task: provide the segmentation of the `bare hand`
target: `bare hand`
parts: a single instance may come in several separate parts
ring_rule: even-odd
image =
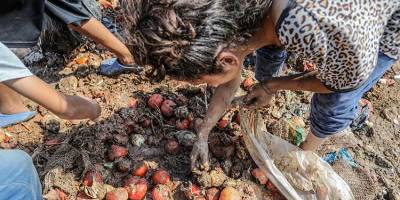
[[[255,85],[246,97],[245,99],[245,103],[247,108],[254,109],[262,107],[264,107],[269,104],[271,100],[274,95],[274,93],[267,92],[260,84],[256,84],[258,85]]]
[[[72,120],[88,119],[95,120],[100,116],[101,112],[101,108],[97,102],[93,100],[86,97],[83,97],[75,95],[65,95],[67,105],[63,112],[57,113],[56,113],[60,118]]]
[[[208,141],[203,139],[199,139],[193,146],[193,148],[190,156],[191,162],[191,166],[192,170],[196,169],[197,168],[201,170],[206,170],[206,172],[209,168],[209,163],[208,156],[209,152],[208,145]]]
[[[91,102],[90,102],[92,107],[91,111],[92,109],[92,111],[89,118],[90,120],[95,121],[100,117],[101,113],[101,109],[100,105],[96,102],[97,101],[91,100]]]

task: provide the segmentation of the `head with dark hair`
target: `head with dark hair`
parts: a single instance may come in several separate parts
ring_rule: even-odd
[[[257,29],[263,20],[271,5],[271,0],[122,0],[121,6],[124,11],[125,21],[124,26],[128,35],[127,44],[131,49],[137,63],[141,65],[149,65],[153,67],[152,75],[156,76],[159,79],[163,79],[166,74],[179,79],[199,79],[204,76],[219,74],[225,71],[224,66],[225,61],[221,61],[216,59],[222,50],[236,45],[245,43]]]

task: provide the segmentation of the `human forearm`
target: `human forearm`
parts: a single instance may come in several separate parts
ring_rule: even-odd
[[[210,104],[205,117],[201,126],[198,131],[200,139],[208,139],[208,135],[211,130],[222,116],[227,108],[230,104],[233,98],[235,93],[240,85],[241,77],[239,73],[238,76],[233,80],[221,86],[217,87],[212,98],[211,99]]]
[[[61,118],[66,119],[88,119],[86,118],[94,119],[98,117],[100,113],[100,107],[96,104],[90,101],[78,96],[74,96],[66,95],[59,93],[47,84],[35,76],[31,76],[23,78],[17,79],[3,82],[7,86],[20,94],[46,108]]]
[[[267,81],[265,86],[273,91],[283,90],[300,91],[309,91],[317,93],[329,93],[333,92],[330,90],[316,77],[317,73],[317,72],[315,71],[304,74],[296,75],[289,76],[277,77],[270,79]]]
[[[69,24],[68,27],[88,37],[112,51],[119,58],[124,60],[120,60],[127,64],[133,64],[133,57],[127,47],[117,38],[100,22],[94,18],[92,18],[81,24],[83,26],[76,26],[72,24]]]

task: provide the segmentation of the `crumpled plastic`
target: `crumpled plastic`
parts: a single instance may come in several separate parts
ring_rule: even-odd
[[[313,152],[303,151],[299,148],[282,139],[267,132],[265,126],[259,113],[252,111],[246,111],[242,109],[240,112],[241,120],[241,127],[243,132],[243,136],[247,149],[259,168],[264,171],[269,179],[287,199],[320,200],[335,200],[343,199],[350,200],[355,199],[350,188],[344,180],[332,169],[330,165]]]
[[[327,163],[332,164],[337,160],[340,159],[342,159],[351,166],[354,167],[358,167],[358,165],[354,160],[350,154],[348,153],[348,149],[346,148],[340,148],[339,151],[335,152],[330,152],[326,154],[323,158]]]

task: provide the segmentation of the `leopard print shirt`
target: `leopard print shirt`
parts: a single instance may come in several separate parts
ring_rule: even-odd
[[[289,6],[284,10],[280,19],[277,25],[277,33],[281,42],[289,53],[297,55],[295,56],[306,58],[317,65],[319,73],[318,77],[326,87],[334,91],[348,91],[356,88],[363,84],[372,72],[377,61],[379,51],[390,57],[396,59],[400,59],[400,0],[322,0],[318,1],[312,0],[290,0]]]

